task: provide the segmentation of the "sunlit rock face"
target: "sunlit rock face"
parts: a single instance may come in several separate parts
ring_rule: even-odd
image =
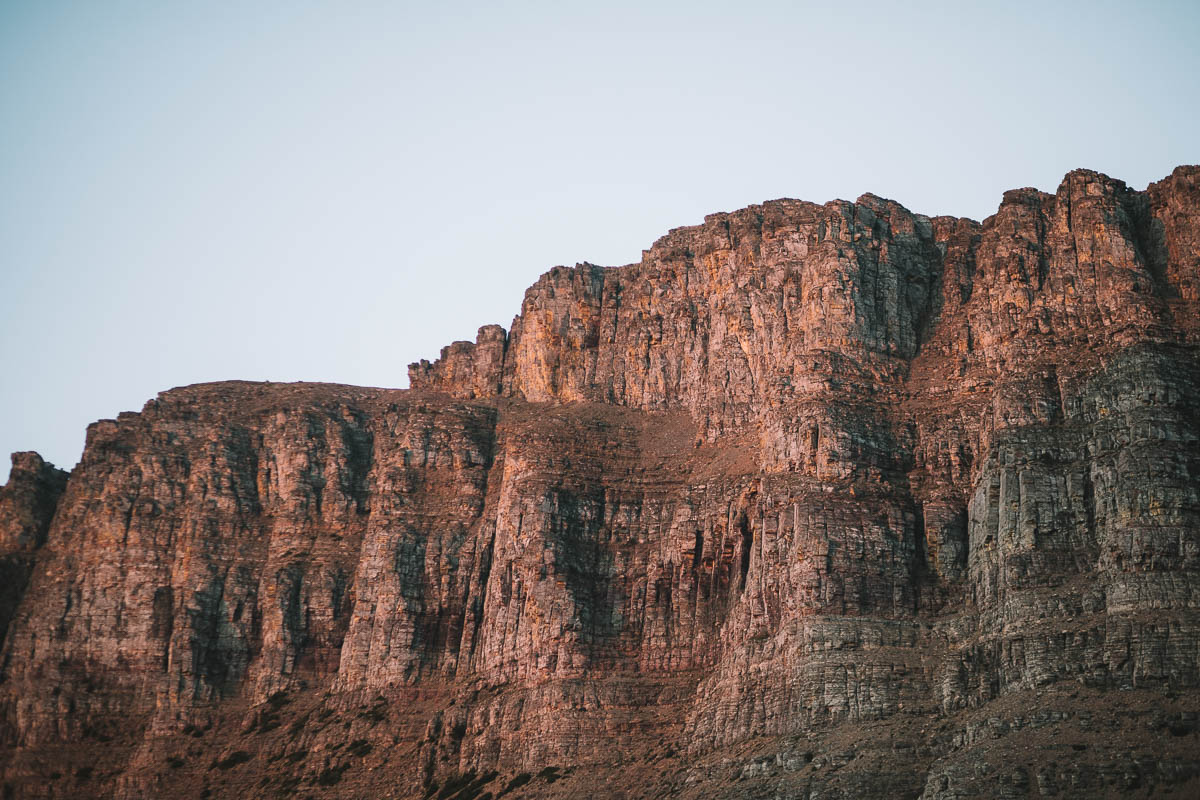
[[[746,797],[1059,797],[1200,792],[1200,169],[1183,166],[1142,193],[1095,172],[1070,172],[1055,194],[1016,189],[985,222],[920,215],[871,194],[852,202],[772,201],[669,232],[631,266],[554,268],[532,285],[509,331],[494,325],[409,368],[411,390],[231,382],[169,390],[136,412],[92,425],[82,461],[69,475],[22,453],[0,495],[0,755],[5,797]]]

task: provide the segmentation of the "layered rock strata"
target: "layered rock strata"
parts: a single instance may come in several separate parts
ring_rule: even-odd
[[[0,567],[25,576],[4,588],[0,760],[8,796],[486,796],[871,797],[1076,796],[1200,790],[1200,167],[1183,167],[1141,193],[1093,171],[1070,172],[1054,195],[1018,189],[985,221],[922,216],[874,195],[825,205],[777,200],[669,232],[631,266],[554,268],[530,288],[509,332],[495,325],[409,368],[409,391],[308,384],[216,383],[167,391],[138,412],[94,424],[70,478],[23,454],[0,498]]]

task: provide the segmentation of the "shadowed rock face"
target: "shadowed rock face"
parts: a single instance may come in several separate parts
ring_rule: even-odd
[[[629,796],[911,797],[1147,795],[1200,789],[1200,167],[1183,167],[1141,193],[1096,172],[1071,172],[1054,195],[1017,189],[987,221],[925,217],[870,194],[851,204],[774,201],[669,232],[633,266],[554,268],[530,288],[509,333],[494,325],[409,368],[409,391],[308,384],[217,383],[171,390],[134,413],[94,424],[70,481],[33,454],[19,454],[0,500],[1,631],[0,762],[8,796],[516,797]]]
[[[0,491],[0,644],[4,641],[10,623],[21,601],[36,558],[36,553],[44,544],[58,502],[66,485],[68,474],[47,463],[35,452],[13,453],[9,481]]]

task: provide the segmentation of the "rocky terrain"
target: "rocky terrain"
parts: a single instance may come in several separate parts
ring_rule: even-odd
[[[409,368],[410,390],[232,382],[171,389],[135,412],[91,425],[82,461],[68,474],[21,453],[0,499],[0,772],[4,798],[94,797],[735,798],[1197,797],[1200,785],[1200,167],[1183,167],[1141,192],[1093,171],[1070,172],[1055,194],[1016,189],[986,221],[922,216],[872,194],[851,202],[772,201],[669,232],[630,266],[553,268],[530,288],[509,331],[494,325]]]

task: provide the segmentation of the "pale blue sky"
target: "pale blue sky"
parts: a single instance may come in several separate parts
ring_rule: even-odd
[[[1002,190],[1029,185],[1052,191],[1065,171],[1085,165],[1142,186],[1200,158],[1200,3],[880,3],[660,2],[614,3],[0,2],[0,451],[35,449],[67,469],[77,461],[88,422],[138,408],[161,389],[220,379],[314,380],[403,387],[408,364],[492,321],[508,326],[529,283],[555,264],[630,262],[670,227],[700,222],[703,215],[787,195],[820,202],[873,191],[924,213],[985,217],[996,209]]]

